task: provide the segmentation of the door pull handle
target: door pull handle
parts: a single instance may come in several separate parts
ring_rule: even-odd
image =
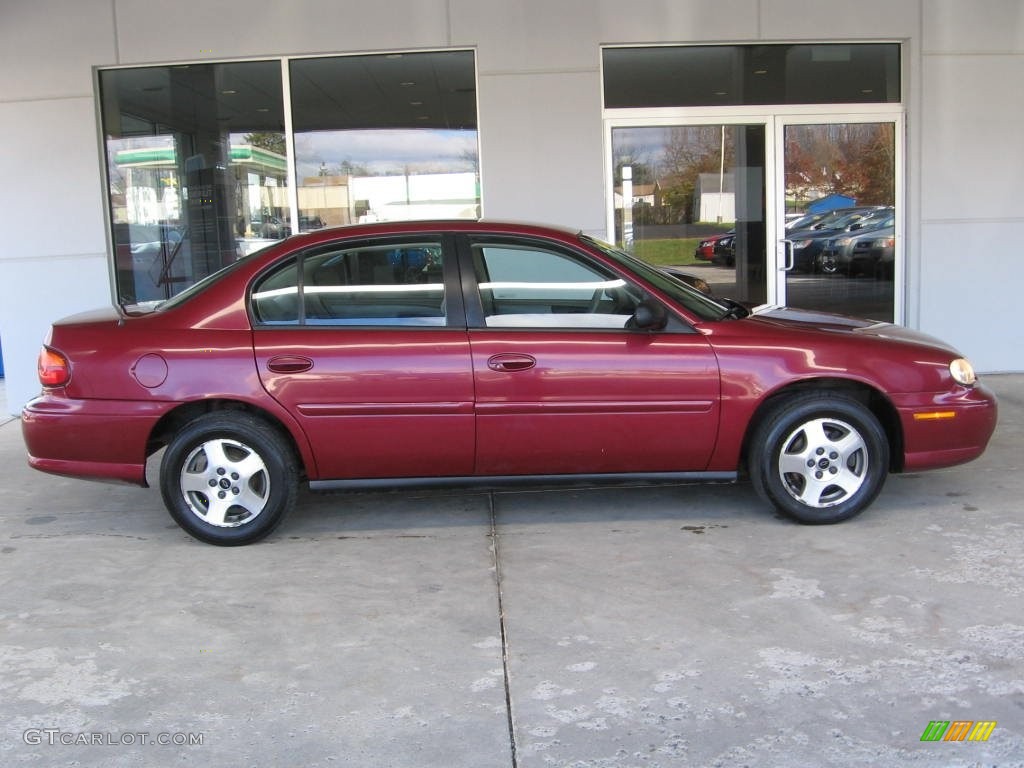
[[[509,353],[503,353],[492,356],[488,360],[488,367],[492,370],[500,372],[512,372],[532,369],[536,364],[536,359],[530,355]]]
[[[271,372],[286,374],[291,373],[300,373],[308,371],[313,368],[313,360],[300,356],[279,356],[269,359],[267,366]]]

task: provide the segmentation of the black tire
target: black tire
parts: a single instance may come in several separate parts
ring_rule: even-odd
[[[841,393],[805,393],[780,400],[751,436],[748,466],[752,482],[761,497],[785,515],[805,524],[831,524],[852,518],[868,507],[881,491],[888,473],[889,447],[886,435],[877,418],[861,402]]]
[[[264,421],[243,412],[218,412],[195,419],[174,436],[164,454],[160,471],[160,486],[164,503],[174,520],[190,535],[207,543],[224,546],[244,545],[260,540],[272,532],[295,505],[298,493],[298,470],[295,456],[285,437]]]

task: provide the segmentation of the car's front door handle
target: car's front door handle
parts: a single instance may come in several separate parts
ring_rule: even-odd
[[[488,360],[488,367],[492,370],[502,372],[510,372],[526,370],[533,368],[536,364],[536,359],[530,355],[513,353],[502,353],[491,356]]]
[[[310,370],[313,366],[313,361],[305,356],[279,356],[271,358],[268,362],[267,366],[270,371],[277,373],[301,373]]]

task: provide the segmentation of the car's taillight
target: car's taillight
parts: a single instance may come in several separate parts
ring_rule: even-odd
[[[38,362],[38,376],[41,383],[44,387],[57,387],[66,385],[70,379],[71,372],[69,363],[66,357],[52,348],[44,346],[40,351]]]

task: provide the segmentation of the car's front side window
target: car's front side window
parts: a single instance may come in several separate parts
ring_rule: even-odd
[[[624,328],[641,300],[642,292],[611,272],[567,254],[528,244],[478,243],[473,245],[473,260],[486,327],[597,328]]]
[[[427,240],[412,243],[368,245],[330,249],[302,256],[260,280],[252,293],[253,316],[259,323],[269,325],[390,326],[444,326],[446,322],[442,247],[439,241]]]

